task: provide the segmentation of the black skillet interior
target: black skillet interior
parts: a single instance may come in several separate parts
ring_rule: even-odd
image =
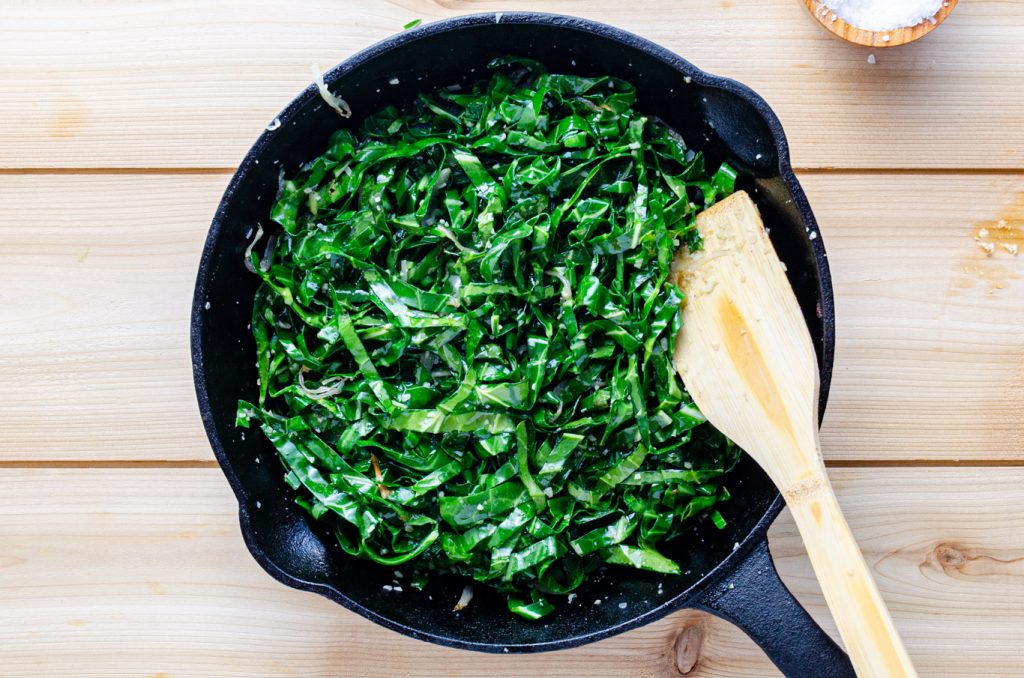
[[[469,16],[424,26],[369,48],[327,74],[329,86],[349,102],[355,114],[348,122],[339,118],[310,87],[280,115],[280,127],[262,135],[233,179],[214,220],[202,259],[194,301],[192,331],[194,368],[200,407],[214,450],[238,498],[244,537],[255,558],[274,576],[289,585],[318,592],[382,624],[411,635],[448,645],[493,651],[532,651],[577,645],[639,625],[682,606],[759,541],[780,507],[777,491],[754,464],[747,459],[727,483],[734,497],[723,509],[729,526],[720,532],[704,522],[665,550],[684,564],[685,575],[670,577],[613,567],[584,587],[571,605],[560,601],[557,612],[537,623],[508,614],[502,599],[478,585],[472,605],[457,615],[451,610],[465,582],[439,579],[421,593],[406,586],[401,594],[383,590],[395,577],[393,570],[345,556],[294,502],[271,445],[256,431],[243,432],[232,425],[238,398],[255,399],[254,347],[247,326],[257,279],[244,269],[242,254],[257,221],[269,228],[267,216],[282,168],[288,175],[321,152],[330,133],[341,125],[357,127],[365,115],[386,104],[406,101],[419,91],[482,78],[491,59],[510,54],[534,57],[555,72],[616,75],[637,85],[640,110],[659,117],[681,133],[689,145],[705,152],[711,167],[725,159],[746,172],[744,183],[761,209],[803,309],[822,363],[822,405],[828,385],[832,345],[831,297],[822,243],[806,235],[816,225],[790,167],[780,125],[763,100],[738,83],[705,74],[670,52],[618,29],[566,17],[520,13]]]

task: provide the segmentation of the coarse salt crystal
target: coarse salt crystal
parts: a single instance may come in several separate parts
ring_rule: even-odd
[[[874,53],[870,53],[867,58],[867,63],[871,64],[872,65],[876,64],[877,61]]]
[[[821,6],[830,10],[848,23],[862,29],[876,31],[884,31],[913,26],[925,20],[932,19],[941,8],[943,0],[824,0]],[[884,36],[882,41],[888,41],[888,36]]]

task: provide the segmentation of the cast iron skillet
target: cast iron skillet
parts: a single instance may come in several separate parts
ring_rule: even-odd
[[[790,166],[787,145],[780,123],[763,99],[738,82],[709,75],[664,48],[619,29],[571,17],[527,12],[467,16],[434,23],[392,37],[353,56],[326,75],[327,83],[350,103],[355,116],[346,122],[324,104],[313,86],[306,89],[279,115],[280,126],[263,134],[245,157],[217,209],[202,256],[193,303],[191,329],[193,369],[200,410],[212,447],[239,501],[242,534],[251,553],[270,574],[289,586],[316,592],[390,629],[443,645],[489,652],[534,652],[579,646],[645,624],[683,607],[706,609],[741,626],[787,675],[853,676],[847,657],[811,619],[778,578],[767,550],[766,531],[783,506],[777,490],[753,462],[746,458],[728,481],[734,498],[722,509],[730,524],[720,532],[704,522],[665,549],[683,563],[685,575],[670,577],[612,567],[542,622],[529,622],[508,613],[503,602],[485,586],[477,586],[473,603],[459,614],[451,612],[465,582],[439,579],[422,592],[389,593],[381,588],[393,579],[393,570],[346,556],[294,501],[271,445],[257,431],[243,432],[232,424],[238,398],[256,399],[254,347],[248,326],[257,278],[242,267],[248,233],[257,222],[270,226],[267,216],[282,168],[289,174],[322,152],[329,134],[341,125],[357,127],[364,116],[386,104],[405,102],[422,90],[480,79],[491,58],[511,54],[536,58],[554,72],[617,75],[638,86],[638,109],[661,118],[707,155],[711,167],[725,159],[745,172],[745,185],[761,209],[806,317],[820,360],[822,410],[826,399],[833,360],[834,322],[832,294],[823,240],[807,237],[817,224]]]

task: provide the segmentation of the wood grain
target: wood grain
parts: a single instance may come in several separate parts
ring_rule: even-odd
[[[137,470],[5,470],[0,470],[0,573],[0,663],[4,675],[148,676],[524,675],[677,676],[675,641],[684,632],[691,643],[682,663],[697,660],[690,676],[746,677],[778,675],[756,647],[734,627],[689,610],[616,638],[571,651],[531,656],[492,656],[445,649],[414,641],[380,628],[314,595],[290,590],[263,573],[243,548],[230,489],[217,469]],[[832,471],[840,499],[922,676],[1020,676],[1024,663],[1024,469],[845,469]],[[791,521],[785,514],[771,532],[771,546],[784,578],[820,622],[834,632]],[[893,487],[899,487],[899,521],[894,521]]]
[[[44,0],[0,6],[0,167],[229,167],[236,164],[259,132],[309,80],[309,64],[330,65],[395,32],[412,17],[432,20],[465,13],[525,9],[575,14],[616,25],[652,39],[710,71],[733,77],[761,92],[778,113],[789,134],[795,163],[801,167],[883,167],[1024,168],[1024,126],[1019,124],[1024,104],[1024,15],[1015,1],[975,0],[963,4],[943,27],[921,42],[883,52],[875,65],[867,64],[868,50],[832,39],[796,0],[649,0],[627,4],[616,0],[381,0],[376,2],[313,0],[211,3],[200,0],[104,0],[88,3]]]
[[[840,503],[921,676],[1020,675],[1024,669],[1024,626],[1017,621],[1024,612],[1024,541],[1024,493],[1020,486],[1024,469],[863,468],[829,470]],[[791,518],[785,513],[770,530],[770,541],[776,565],[790,589],[830,633],[835,633],[834,622],[824,614],[824,605]],[[947,634],[977,640],[947,648]]]
[[[200,425],[192,389],[188,349],[188,313],[197,262],[208,224],[227,179],[227,175],[25,175],[0,176],[0,331],[0,405],[5,413],[0,460],[210,460],[212,456]],[[1000,250],[987,258],[972,239],[978,224],[994,225],[1001,217],[1024,229],[1024,178],[1016,176],[825,174],[803,176],[829,255],[837,298],[838,339],[835,371],[822,439],[826,460],[874,460],[1024,460],[1024,334],[1024,259]]]
[[[199,421],[192,382],[188,338],[191,293],[207,225],[228,176],[0,176],[0,204],[6,212],[0,219],[0,398],[5,417],[0,459],[184,459],[213,458]]]
[[[988,258],[973,239],[978,229],[1005,219],[1019,229],[1024,227],[1024,178],[1018,176],[908,175],[863,174],[802,176],[826,244],[836,295],[837,342],[832,391],[821,436],[827,459],[867,459],[1024,460],[1024,334],[1024,257],[997,250]]]
[[[922,676],[1024,676],[1024,260],[998,246],[986,257],[972,238],[1006,220],[1012,230],[998,236],[1024,249],[1024,14],[1015,0],[970,0],[925,41],[876,53],[832,39],[796,0],[644,0],[305,0],[208,3],[201,0],[45,0],[0,2],[0,467],[0,676],[398,676],[403,675],[778,676],[767,660],[740,630],[692,610],[586,648],[540,656],[494,657],[436,648],[386,631],[314,595],[286,589],[260,570],[241,544],[234,500],[210,453],[194,402],[188,354],[188,313],[197,261],[210,219],[232,168],[273,116],[308,83],[310,63],[328,66],[395,32],[408,20],[526,9],[581,15],[640,33],[712,71],[744,81],[767,98],[787,129],[795,165],[808,169],[801,177],[820,222],[835,282],[838,321],[836,369],[821,442],[830,470],[840,502]],[[771,532],[773,553],[786,582],[826,629],[837,635],[791,519],[785,514]]]

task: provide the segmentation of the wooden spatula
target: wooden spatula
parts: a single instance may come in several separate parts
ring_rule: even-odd
[[[704,242],[704,250],[691,254],[684,248],[676,258],[673,269],[676,282],[687,295],[683,308],[683,328],[676,340],[675,365],[688,390],[709,421],[756,460],[778,486],[793,515],[828,604],[858,676],[886,678],[917,675],[839,507],[823,465],[818,435],[818,367],[811,338],[781,263],[768,238],[756,207],[746,193],[738,192],[697,216],[697,226]]]

